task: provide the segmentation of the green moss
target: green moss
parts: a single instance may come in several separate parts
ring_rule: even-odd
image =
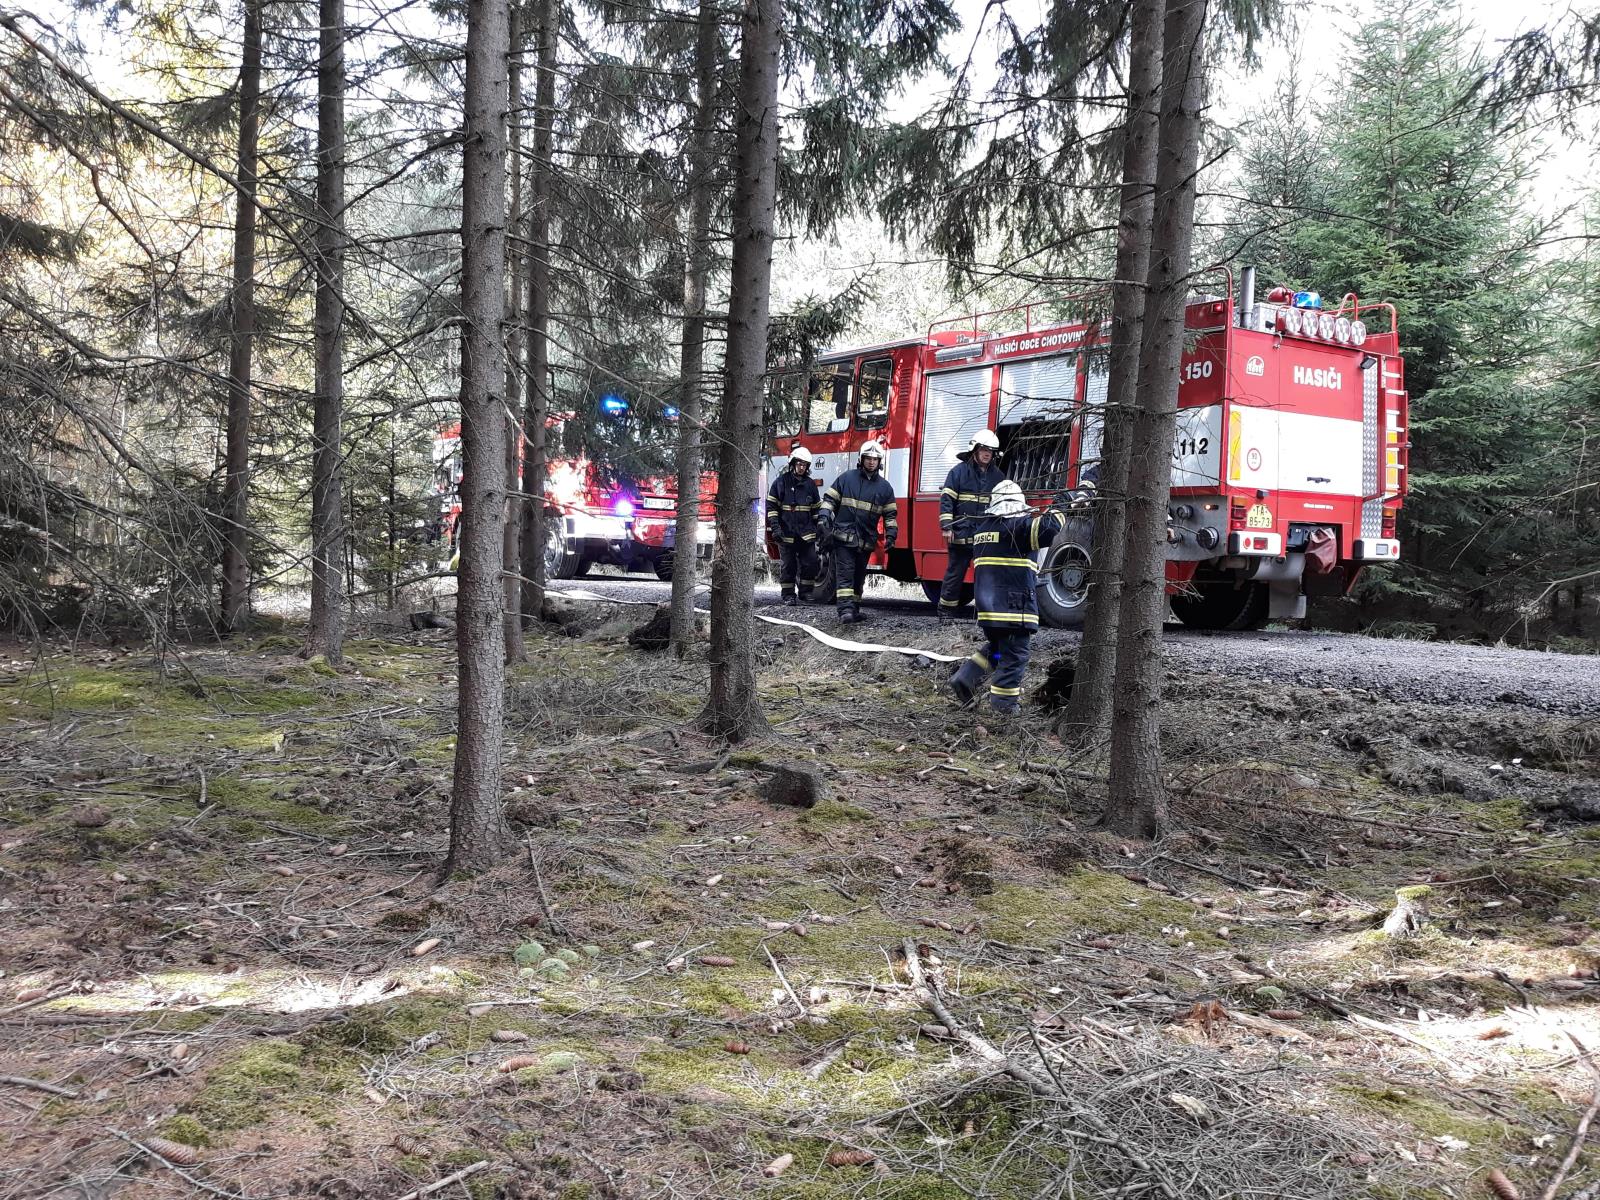
[[[752,1011],[752,1002],[744,992],[726,981],[713,978],[691,976],[683,979],[677,989],[677,997],[682,1006],[700,1015],[723,1018],[729,1009],[740,1014]]]
[[[301,1046],[281,1041],[269,1041],[249,1048],[211,1072],[202,1090],[187,1107],[212,1130],[240,1129],[259,1123],[278,1100],[305,1087],[310,1080],[302,1065],[304,1051]]]
[[[874,819],[872,814],[866,810],[834,799],[824,799],[801,815],[798,823],[815,831],[827,830],[862,822],[869,822]]]
[[[1110,872],[1081,867],[1065,873],[1055,887],[1033,888],[1015,885],[1001,885],[990,895],[976,898],[974,903],[985,914],[984,931],[999,940],[1038,943],[1041,938],[1059,938],[1072,934],[1127,934],[1159,939],[1163,927],[1177,926],[1188,930],[1188,939],[1198,945],[1217,946],[1221,942],[1204,928],[1208,916],[1185,901],[1159,894]]]
[[[1335,1091],[1345,1097],[1358,1110],[1400,1122],[1428,1138],[1447,1135],[1467,1141],[1473,1150],[1480,1152],[1515,1144],[1519,1141],[1518,1131],[1512,1125],[1488,1118],[1475,1109],[1469,1112],[1453,1108],[1438,1098],[1421,1094],[1413,1089],[1353,1081],[1337,1085]]]
[[[169,1118],[158,1127],[160,1135],[170,1140],[198,1148],[206,1148],[212,1145],[211,1131],[202,1123],[189,1115],[179,1114]]]
[[[584,1181],[572,1181],[565,1185],[559,1195],[558,1200],[591,1200],[594,1194],[593,1186],[589,1183]]]

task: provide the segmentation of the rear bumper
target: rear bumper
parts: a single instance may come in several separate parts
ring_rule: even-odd
[[[1354,540],[1352,557],[1357,561],[1366,562],[1376,562],[1397,561],[1400,556],[1400,542],[1396,539],[1381,539],[1362,538]]]

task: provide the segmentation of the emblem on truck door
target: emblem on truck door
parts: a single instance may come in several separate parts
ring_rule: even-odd
[[[1265,368],[1264,359],[1260,356],[1251,356],[1247,361],[1245,370],[1247,375],[1260,377],[1265,375]]]

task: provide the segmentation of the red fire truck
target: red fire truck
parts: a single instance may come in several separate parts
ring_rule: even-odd
[[[1327,312],[1314,294],[1277,287],[1258,303],[1251,269],[1245,269],[1237,303],[1230,273],[1223,294],[1192,299],[1187,308],[1171,478],[1167,578],[1171,611],[1188,626],[1239,630],[1304,615],[1306,595],[1347,591],[1364,565],[1397,560],[1396,517],[1408,488],[1408,404],[1394,307],[1348,296]],[[824,486],[855,465],[859,444],[872,437],[886,444],[885,472],[900,502],[900,546],[873,556],[872,567],[902,582],[918,581],[934,601],[947,563],[937,515],[943,479],[979,428],[998,432],[1005,470],[1040,504],[1064,490],[1091,487],[1098,473],[1101,411],[1107,393],[1109,324],[1101,319],[1045,324],[1035,319],[1042,305],[1029,305],[933,326],[925,336],[820,354],[798,399],[800,431],[775,438],[769,473],[799,444],[809,448]],[[1060,626],[1081,623],[1093,574],[1090,518],[1077,515],[1039,559],[1038,601],[1045,622]]]
[[[550,458],[546,483],[546,570],[549,578],[568,579],[582,576],[591,565],[610,564],[631,571],[652,571],[661,580],[671,579],[675,554],[677,480],[671,475],[631,479],[615,477],[587,458]],[[459,422],[441,428],[433,443],[434,489],[441,501],[442,526],[452,545],[460,506],[461,459]],[[715,474],[702,475],[696,557],[708,561],[714,541]],[[559,426],[562,418],[552,418],[551,427]]]

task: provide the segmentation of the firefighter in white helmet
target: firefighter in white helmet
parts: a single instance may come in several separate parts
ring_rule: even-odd
[[[948,684],[961,704],[972,704],[979,686],[989,676],[989,704],[999,714],[1013,714],[1019,710],[1021,689],[1029,654],[1030,640],[1039,623],[1036,595],[1036,565],[1031,555],[1052,543],[1062,526],[1061,516],[1054,509],[1036,514],[1031,511],[1019,485],[1007,479],[996,485],[988,510],[973,532],[973,542],[977,619],[986,643],[950,676]]]
[[[819,518],[832,542],[836,605],[840,622],[861,622],[860,601],[865,581],[868,559],[879,543],[879,523],[883,525],[882,541],[886,549],[893,549],[898,537],[898,510],[893,488],[882,475],[885,452],[879,442],[871,439],[862,445],[857,467],[840,475],[824,496]]]
[[[940,526],[947,548],[947,566],[941,586],[937,609],[940,622],[953,620],[961,606],[964,582],[972,560],[972,538],[978,524],[988,509],[994,487],[1006,477],[997,462],[999,442],[993,430],[981,429],[973,437],[967,450],[958,455],[959,461],[947,475],[941,493],[939,515]]]
[[[821,579],[821,560],[818,551],[818,513],[821,507],[819,482],[810,475],[813,455],[805,446],[794,446],[784,470],[773,479],[766,499],[766,531],[780,549],[780,579],[783,605],[796,605],[802,597],[809,599],[811,590]]]

